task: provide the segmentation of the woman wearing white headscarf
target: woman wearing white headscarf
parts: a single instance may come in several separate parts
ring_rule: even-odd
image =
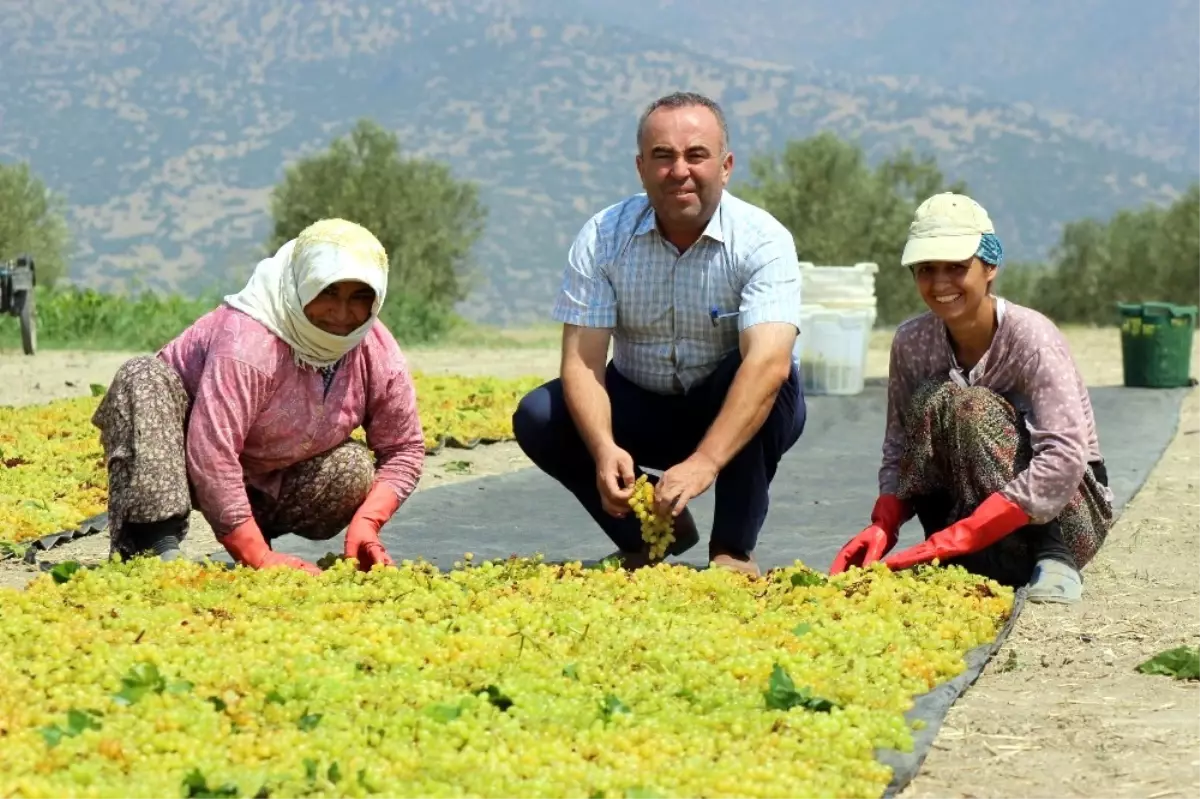
[[[424,442],[412,379],[398,344],[378,317],[387,289],[388,265],[385,249],[369,231],[346,220],[328,219],[314,223],[258,265],[246,288],[197,321],[154,356],[133,358],[120,368],[93,418],[105,450],[109,479],[109,526],[112,552],[127,557],[152,551],[167,560],[177,557],[193,505],[204,515],[219,540],[236,561],[254,568],[287,566],[318,574],[317,566],[272,550],[268,540],[289,533],[316,540],[330,539],[346,528],[344,554],[364,568],[393,562],[379,540],[379,529],[416,488],[424,462]],[[366,447],[349,437],[360,424],[366,432]]]

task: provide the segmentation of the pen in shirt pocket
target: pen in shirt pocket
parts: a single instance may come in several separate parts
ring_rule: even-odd
[[[710,317],[714,327],[718,325],[720,320],[724,318],[736,317],[740,315],[740,311],[721,312],[716,304],[710,307]]]

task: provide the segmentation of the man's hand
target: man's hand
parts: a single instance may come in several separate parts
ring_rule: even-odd
[[[596,460],[596,478],[602,504],[605,511],[616,518],[624,518],[631,510],[628,502],[632,495],[635,478],[633,458],[614,443],[601,449]]]
[[[567,324],[563,329],[561,376],[565,400],[576,429],[595,463],[597,488],[605,512],[617,518],[623,518],[631,512],[628,502],[632,494],[635,477],[633,460],[630,454],[617,445],[613,438],[610,403],[605,386],[605,362],[612,333],[611,329],[586,328]]]
[[[717,463],[703,453],[697,452],[682,462],[672,467],[665,472],[655,487],[655,497],[656,513],[662,517],[669,513],[673,518],[679,516],[686,508],[691,499],[704,493],[715,481],[719,472]]]

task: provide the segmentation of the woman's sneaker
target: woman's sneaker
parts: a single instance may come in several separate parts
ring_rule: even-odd
[[[1067,604],[1079,602],[1082,596],[1082,579],[1078,570],[1057,560],[1044,559],[1038,561],[1031,576],[1027,592],[1027,599],[1032,602],[1055,603],[1063,603]]]
[[[188,517],[176,517],[160,521],[148,523],[127,523],[126,527],[133,551],[132,555],[147,554],[154,554],[164,561],[172,561],[183,557],[181,542],[186,535]]]

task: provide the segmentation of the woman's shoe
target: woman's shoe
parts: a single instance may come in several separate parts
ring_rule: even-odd
[[[1082,579],[1078,570],[1057,560],[1044,559],[1038,561],[1031,576],[1027,592],[1027,599],[1032,602],[1073,604],[1080,601],[1082,596]]]
[[[164,561],[172,561],[182,558],[181,541],[186,535],[188,517],[175,517],[164,520],[147,523],[127,523],[126,528],[134,556],[141,554],[154,554]]]

